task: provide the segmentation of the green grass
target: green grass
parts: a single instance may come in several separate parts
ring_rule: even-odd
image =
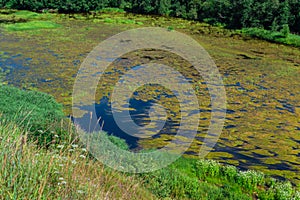
[[[13,14],[14,15],[17,17],[25,19],[36,19],[41,17],[43,15],[41,14],[25,10],[20,10],[22,11],[18,11]]]
[[[65,131],[57,126],[62,124],[61,123],[64,118],[64,114],[62,110],[62,105],[58,104],[53,97],[44,93],[33,91],[24,91],[10,86],[0,85],[0,106],[1,120],[5,120],[7,122],[15,122],[19,126],[28,129],[30,138],[34,140],[38,140],[42,144],[52,142],[54,135],[58,135],[62,138],[67,137]]]
[[[212,160],[202,160],[186,158],[180,158],[180,159],[166,168],[152,173],[140,175],[141,179],[145,181],[145,186],[159,198],[184,199],[196,199],[194,200],[205,199],[209,200],[214,199],[222,199],[235,200],[250,199],[254,196],[259,199],[264,200],[283,200],[300,199],[300,193],[293,188],[290,182],[283,182],[276,180],[261,173],[253,170],[247,171],[239,171],[236,167],[228,165],[224,165]]]
[[[47,150],[38,147],[27,140],[28,133],[25,129],[21,129],[13,123],[4,123],[0,120],[0,199],[72,199],[76,200],[87,199],[134,199],[138,200],[149,199],[157,199],[150,192],[143,188],[139,182],[132,177],[126,176],[124,174],[107,169],[100,163],[95,161],[88,156],[88,152],[75,143],[69,142],[53,146]]]
[[[60,25],[50,21],[32,21],[23,23],[8,24],[4,25],[5,28],[10,31],[23,31],[30,30],[47,29],[52,29],[59,28],[60,26]]]
[[[291,34],[284,35],[282,32],[278,32],[272,31],[256,28],[246,28],[241,31],[244,35],[248,36],[265,40],[272,42],[275,42],[293,46],[300,47],[300,37],[299,35]]]

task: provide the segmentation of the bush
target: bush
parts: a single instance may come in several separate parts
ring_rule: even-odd
[[[62,110],[62,105],[58,104],[53,97],[47,94],[39,92],[33,91],[26,91],[16,88],[10,86],[6,86],[2,85],[4,86],[0,86],[0,105],[1,121],[11,121],[22,127],[26,128],[30,133],[29,135],[31,139],[36,140],[40,143],[44,143],[48,144],[53,140],[54,136],[64,139],[67,138],[67,133],[60,127],[62,126],[57,124],[64,118],[64,114]]]

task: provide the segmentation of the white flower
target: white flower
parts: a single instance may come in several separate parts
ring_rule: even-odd
[[[78,157],[85,159],[86,157],[87,156],[81,155]]]
[[[73,148],[77,148],[79,146],[75,144],[72,145]]]
[[[60,177],[59,180],[61,180],[61,181],[65,179],[62,177]]]
[[[88,151],[84,148],[82,148],[83,153],[84,152],[86,152]]]

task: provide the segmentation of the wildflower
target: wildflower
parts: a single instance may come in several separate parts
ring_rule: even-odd
[[[62,149],[64,146],[65,145],[58,145],[57,148]]]
[[[56,135],[53,136],[57,138],[59,137],[56,133]]]
[[[70,149],[67,151],[72,152],[74,151],[74,149]]]
[[[82,148],[83,153],[84,152],[86,152],[88,151],[84,148]]]
[[[65,185],[67,182],[66,181],[62,181],[61,184]]]
[[[86,157],[87,156],[81,155],[78,157],[85,159]]]
[[[73,161],[70,163],[75,164],[77,163],[76,160],[71,160]]]
[[[38,130],[39,133],[43,133],[43,130]]]
[[[72,145],[73,148],[77,148],[79,146],[75,144]]]
[[[61,180],[61,181],[65,179],[62,177],[60,177],[59,180]]]

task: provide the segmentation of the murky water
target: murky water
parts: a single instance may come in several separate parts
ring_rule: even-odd
[[[222,134],[214,150],[207,156],[221,162],[233,164],[242,168],[258,169],[270,174],[288,178],[296,182],[300,181],[300,62],[300,50],[295,48],[253,40],[246,41],[227,37],[216,37],[200,35],[192,35],[208,51],[215,61],[221,73],[226,88],[228,105],[226,121]],[[58,101],[65,105],[66,114],[70,114],[72,89],[76,75],[81,63],[89,52],[102,40],[132,26],[95,23],[87,21],[59,21],[65,27],[57,30],[41,30],[37,32],[20,32],[10,33],[0,30],[0,68],[5,76],[5,82],[23,88],[40,90],[54,95]],[[196,156],[207,131],[211,114],[210,99],[206,84],[186,61],[164,52],[150,51],[148,50],[125,55],[108,68],[103,81],[99,83],[96,98],[96,105],[97,114],[104,122],[103,129],[113,134],[124,138],[135,149],[146,148],[159,148],[170,142],[177,130],[180,119],[178,102],[171,92],[157,86],[142,87],[132,98],[131,105],[133,118],[137,124],[144,125],[148,123],[149,119],[148,113],[153,99],[167,108],[167,122],[161,132],[145,139],[139,139],[124,134],[116,125],[112,117],[110,107],[110,97],[113,87],[122,75],[135,66],[154,61],[174,67],[191,81],[199,99],[201,115],[197,137],[187,152],[188,156]],[[189,29],[181,29],[182,32],[190,33]]]

